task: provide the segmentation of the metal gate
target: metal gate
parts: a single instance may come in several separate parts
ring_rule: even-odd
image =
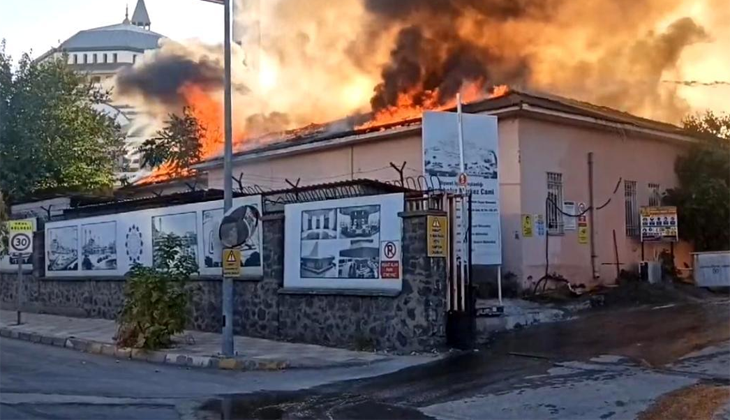
[[[465,349],[473,347],[475,334],[475,306],[474,295],[471,280],[472,274],[471,257],[472,243],[471,220],[471,195],[457,194],[446,194],[444,208],[449,219],[450,233],[450,242],[447,273],[446,307],[447,311],[446,330],[447,342],[454,347]]]

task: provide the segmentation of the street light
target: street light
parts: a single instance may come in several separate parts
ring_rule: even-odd
[[[231,12],[233,0],[201,0],[212,3],[224,5],[224,125],[224,215],[232,208],[232,100],[231,77]],[[222,355],[230,357],[234,355],[233,326],[233,278],[223,276],[222,288],[222,310],[223,320],[222,343]]]

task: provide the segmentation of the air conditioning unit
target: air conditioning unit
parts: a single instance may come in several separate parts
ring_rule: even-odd
[[[651,284],[658,283],[662,281],[662,270],[661,263],[657,261],[642,261],[640,264],[640,271],[641,279]]]

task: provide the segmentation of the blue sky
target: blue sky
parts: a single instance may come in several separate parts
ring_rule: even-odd
[[[137,0],[0,0],[0,39],[4,38],[7,42],[7,51],[16,59],[24,52],[33,51],[33,56],[39,55],[81,30],[118,23],[124,19],[125,5],[129,5],[130,18],[136,4]],[[177,40],[196,38],[212,43],[222,40],[222,25],[223,15],[222,6],[198,0],[145,0],[152,23],[152,30]]]

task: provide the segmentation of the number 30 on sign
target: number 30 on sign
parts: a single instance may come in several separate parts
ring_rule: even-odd
[[[28,254],[32,253],[33,243],[33,225],[32,220],[18,220],[16,221],[9,221],[7,224],[9,232],[9,250],[11,254]]]

